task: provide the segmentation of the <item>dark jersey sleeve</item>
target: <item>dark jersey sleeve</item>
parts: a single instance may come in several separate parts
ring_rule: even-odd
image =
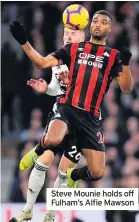
[[[50,67],[51,68],[44,69],[43,72],[43,78],[47,83],[48,85],[51,81],[52,77],[52,68]]]
[[[111,70],[111,74],[113,77],[117,77],[121,75],[120,74],[122,71],[122,63],[120,58],[120,54],[119,51],[116,55],[115,62]]]
[[[66,45],[65,45],[59,50],[52,53],[50,54],[53,56],[59,61],[59,65],[63,63],[64,64],[69,65],[69,61],[71,56],[70,57],[70,53],[71,45],[73,44],[68,44]]]

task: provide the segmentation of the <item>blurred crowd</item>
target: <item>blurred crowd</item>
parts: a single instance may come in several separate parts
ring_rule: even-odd
[[[19,142],[18,147],[15,147],[17,155],[16,159],[18,164],[20,158],[36,144],[40,137],[46,124],[47,115],[48,115],[56,98],[38,94],[26,85],[27,80],[31,78],[37,79],[45,75],[45,70],[41,70],[31,63],[18,44],[13,38],[9,31],[9,23],[16,19],[23,23],[26,29],[28,40],[40,54],[45,55],[59,48],[63,45],[62,37],[63,33],[63,26],[61,16],[63,11],[71,2],[46,2],[14,2],[2,2],[2,23],[1,27],[2,33],[2,85],[2,140],[9,140],[14,138]],[[130,63],[133,79],[133,91],[128,95],[121,93],[116,80],[112,83],[110,89],[105,98],[102,108],[102,124],[106,147],[106,168],[104,178],[98,182],[91,184],[85,182],[80,184],[80,187],[139,187],[139,27],[139,2],[133,2],[89,2],[78,2],[86,7],[90,14],[90,21],[94,12],[101,9],[108,10],[114,17],[112,31],[108,38],[108,44],[112,47],[119,49],[124,45],[129,47],[133,55]],[[24,201],[29,173],[22,175],[16,166],[13,187],[17,184],[19,191],[19,196],[14,196],[14,192],[11,191],[10,199],[14,202]],[[47,187],[52,187],[57,175],[57,168],[61,155],[57,155],[53,164],[49,169],[46,182]],[[86,39],[90,39],[89,30],[89,26],[86,29]],[[84,159],[79,164],[80,167],[85,163]]]

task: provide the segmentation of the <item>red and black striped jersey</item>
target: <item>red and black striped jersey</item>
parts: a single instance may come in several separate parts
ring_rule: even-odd
[[[99,109],[102,102],[104,96],[108,90],[111,82],[113,78],[118,76],[121,71],[122,73],[122,65],[120,59],[120,53],[115,49],[113,49],[106,45],[101,45],[93,44],[90,42],[83,42],[79,43],[75,43],[64,46],[59,50],[51,54],[59,60],[60,60],[69,67],[69,73],[70,81],[66,91],[65,97],[60,99],[60,103],[69,103],[73,106],[75,106],[85,110],[93,112],[97,117],[99,114]]]

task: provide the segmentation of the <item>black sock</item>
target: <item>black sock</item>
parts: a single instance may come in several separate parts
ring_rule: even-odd
[[[40,156],[44,153],[45,149],[38,143],[36,147],[35,152],[36,152],[38,156]]]
[[[45,146],[47,147],[42,147],[41,144],[38,143],[36,147],[35,152],[36,152],[38,156],[40,156],[47,150],[49,150],[53,152],[55,156],[56,152],[56,149],[52,149],[55,147],[51,145]]]
[[[71,174],[71,179],[75,181],[82,179],[84,180],[87,174],[88,167],[86,166],[82,167],[84,168],[74,169]]]
[[[50,146],[46,146],[44,141],[45,139],[46,134],[43,134],[39,142],[36,147],[35,151],[39,157],[40,156],[45,152],[43,151],[45,151],[49,148],[47,147],[52,147]]]
[[[92,176],[87,166],[85,166],[79,169],[74,169],[71,174],[71,179],[75,181],[82,179],[83,180],[92,181],[96,181],[102,178],[100,177]]]

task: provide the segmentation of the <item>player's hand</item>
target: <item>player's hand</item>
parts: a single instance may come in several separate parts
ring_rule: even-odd
[[[18,22],[19,21],[15,21],[11,24],[10,25],[10,31],[15,39],[17,40],[20,45],[24,45],[27,41],[26,33],[23,25]]]
[[[48,88],[47,82],[45,80],[41,79],[37,80],[33,79],[31,79],[27,81],[27,85],[31,86],[36,92],[41,93],[46,93]]]
[[[61,72],[57,74],[57,78],[63,82],[64,84],[68,85],[69,83],[69,77],[68,72],[64,71],[66,72]]]
[[[124,65],[128,66],[129,64],[130,58],[131,60],[132,55],[131,51],[125,46],[123,46],[120,51],[120,57],[123,65]]]

